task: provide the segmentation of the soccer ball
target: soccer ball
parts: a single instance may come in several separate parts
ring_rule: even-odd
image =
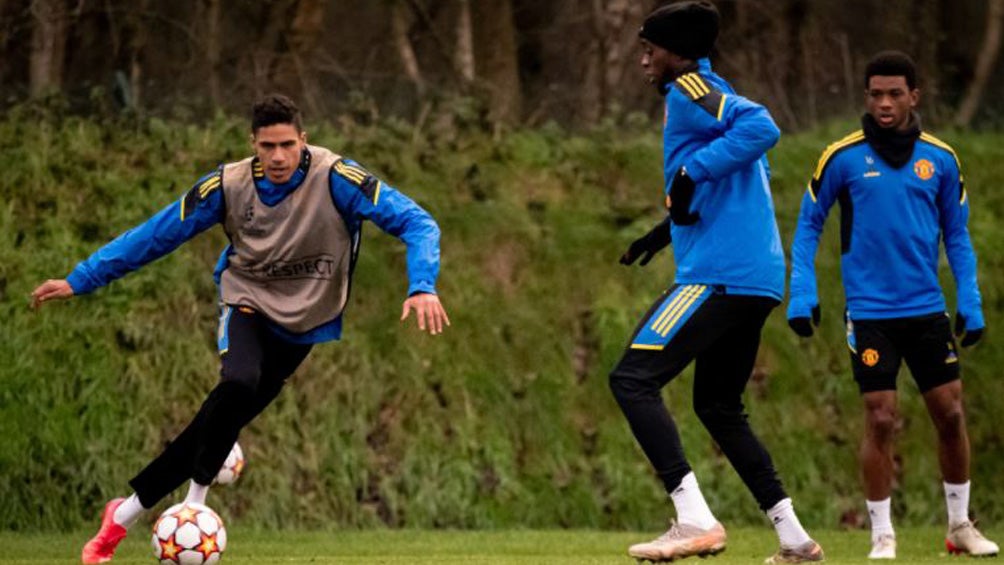
[[[245,459],[241,448],[236,441],[233,447],[214,480],[215,483],[222,484],[230,484],[237,480],[241,474],[245,466]]]
[[[159,563],[166,564],[195,565],[218,563],[227,543],[227,535],[222,520],[213,510],[204,505],[196,503],[181,503],[171,507],[160,516],[154,527],[152,539],[153,554]]]

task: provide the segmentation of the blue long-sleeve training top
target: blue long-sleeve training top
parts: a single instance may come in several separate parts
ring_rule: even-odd
[[[676,174],[682,165],[696,184],[691,210],[701,217],[692,225],[671,225],[676,269],[677,284],[702,284],[723,286],[727,293],[766,296],[781,300],[784,294],[785,264],[769,183],[769,168],[765,152],[777,143],[780,133],[766,108],[737,94],[727,82],[712,71],[710,60],[699,59],[697,71],[685,74],[667,86],[664,134],[664,169],[667,195]]]
[[[185,198],[191,191],[163,209],[142,224],[125,232],[77,265],[67,278],[76,295],[89,293],[169,253],[185,242],[216,224],[223,224],[225,217],[225,202],[221,190],[215,190],[200,198]],[[372,199],[359,189],[359,184],[332,169],[330,176],[330,191],[334,206],[342,217],[353,240],[359,234],[364,220],[370,220],[384,231],[402,240],[407,246],[407,268],[409,280],[408,295],[421,292],[434,293],[439,270],[439,228],[431,216],[407,196],[376,179],[363,184],[379,186],[378,191]],[[301,166],[285,184],[274,184],[266,178],[255,178],[257,194],[264,204],[274,206],[298,188],[308,172]],[[318,343],[341,338],[342,315],[334,320],[302,334],[295,334],[273,323],[270,328],[282,338],[295,343]],[[218,284],[220,272],[228,267],[229,245],[222,253],[216,268],[215,278]],[[193,187],[194,192],[216,171],[201,178]],[[345,158],[344,163],[359,169],[359,164]]]
[[[983,328],[984,322],[976,272],[976,260],[967,227],[969,203],[957,156],[950,146],[927,133],[921,133],[905,166],[894,168],[871,147],[860,129],[828,147],[821,157],[803,199],[792,249],[793,268],[788,318],[808,317],[818,300],[814,262],[824,222],[833,203],[841,204],[841,267],[848,312],[852,319],[884,319],[917,316],[946,311],[945,301],[938,277],[939,246],[942,241],[957,285],[959,313],[965,317],[967,330]]]

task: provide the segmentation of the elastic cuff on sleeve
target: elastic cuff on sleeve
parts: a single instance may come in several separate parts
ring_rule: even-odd
[[[419,282],[413,283],[409,286],[408,296],[412,296],[418,293],[422,293],[437,294],[434,283],[423,281]]]
[[[89,283],[87,277],[79,273],[76,269],[68,275],[66,279],[68,283],[71,287],[75,295],[80,295],[90,293],[93,289]]]
[[[710,173],[706,168],[695,160],[692,160],[683,166],[686,168],[687,174],[696,183],[704,182],[710,179]]]

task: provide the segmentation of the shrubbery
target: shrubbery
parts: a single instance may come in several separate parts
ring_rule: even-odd
[[[584,133],[570,133],[553,126],[492,136],[472,128],[417,127],[388,119],[370,126],[346,119],[310,129],[311,140],[354,158],[428,208],[443,227],[443,263],[439,289],[454,326],[435,339],[397,322],[406,287],[403,245],[368,226],[341,343],[319,346],[275,404],[241,436],[250,467],[235,488],[215,488],[210,500],[232,520],[268,527],[568,527],[651,528],[668,518],[671,510],[607,388],[606,377],[638,317],[673,277],[669,252],[642,270],[616,264],[625,245],[659,219],[662,198],[658,125],[634,117]],[[67,529],[91,522],[105,499],[128,492],[126,482],[185,425],[216,380],[214,259],[226,241],[220,229],[201,236],[171,255],[93,295],[31,313],[25,306],[32,287],[46,278],[61,277],[97,247],[182,195],[203,172],[249,153],[245,120],[221,116],[201,125],[152,119],[143,121],[91,120],[20,108],[0,120],[0,151],[5,157],[0,192],[0,529]],[[855,524],[864,519],[855,458],[863,416],[845,353],[836,230],[830,227],[818,262],[825,319],[819,337],[803,343],[787,330],[781,310],[770,318],[747,405],[808,525]],[[995,522],[1004,519],[1004,506],[992,493],[1004,471],[1003,434],[995,423],[1004,353],[994,330],[1004,324],[1004,167],[1001,135],[953,132],[944,136],[961,154],[974,209],[971,227],[979,257],[989,335],[964,361],[970,429],[974,451],[974,511]],[[933,432],[911,380],[904,376],[896,510],[906,524],[941,523],[944,512]],[[730,524],[762,521],[754,502],[690,410],[690,371],[666,389],[690,458],[713,508]],[[838,124],[810,134],[786,136],[771,155],[776,204],[785,242],[790,242],[804,185],[823,147],[853,126]]]

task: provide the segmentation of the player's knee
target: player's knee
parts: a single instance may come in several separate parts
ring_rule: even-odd
[[[700,403],[695,403],[694,410],[699,419],[707,429],[712,430],[724,426],[732,426],[745,420],[742,406],[731,406],[716,402]]]
[[[869,434],[878,439],[884,440],[890,438],[894,435],[898,418],[897,410],[893,407],[883,405],[869,406],[866,411],[866,421]]]
[[[228,364],[224,363],[220,373],[221,377],[221,383],[232,383],[243,386],[252,391],[256,391],[261,378],[261,367],[251,364]]]
[[[219,406],[227,406],[240,405],[246,403],[254,396],[255,390],[249,383],[243,381],[233,380],[222,380],[210,393],[208,400],[209,403]]]
[[[612,393],[615,398],[620,403],[658,396],[660,388],[647,381],[635,378],[628,377],[615,371],[609,375],[609,386]]]
[[[942,412],[936,416],[935,421],[936,427],[940,436],[944,438],[952,438],[960,435],[964,429],[965,425],[963,410],[961,404],[957,404]]]

